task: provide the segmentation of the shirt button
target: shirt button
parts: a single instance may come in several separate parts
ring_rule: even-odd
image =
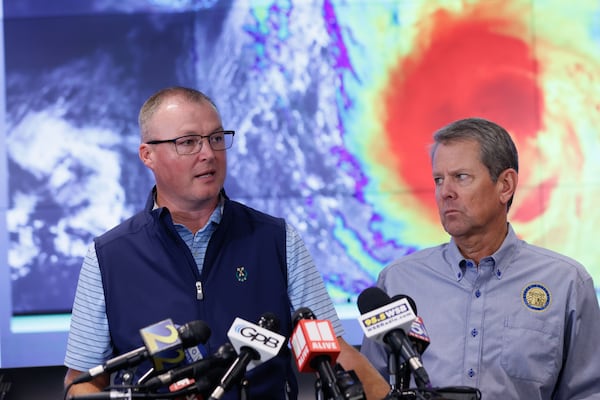
[[[471,334],[474,338],[475,337],[478,335],[478,330],[474,328],[475,329],[472,329]]]
[[[475,292],[475,295],[478,299],[481,295],[481,292],[478,288]]]
[[[473,376],[474,378],[475,373],[476,372],[472,369],[469,369],[468,372],[468,376],[472,378]]]

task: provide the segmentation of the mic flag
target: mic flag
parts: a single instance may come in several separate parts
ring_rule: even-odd
[[[176,327],[170,319],[166,319],[155,324],[141,329],[140,334],[154,366],[154,371],[157,372],[170,369],[181,364],[185,361],[195,358],[201,357],[200,351],[197,347],[188,352],[186,348],[195,346],[200,343],[206,343],[211,333],[210,329],[207,324],[202,321],[192,321],[180,327]]]
[[[211,333],[207,324],[202,321],[193,321],[188,323],[181,327],[177,328],[169,318],[139,330],[144,340],[150,347],[143,346],[108,360],[104,364],[94,367],[83,373],[73,380],[72,384],[76,384],[90,381],[95,377],[104,373],[111,373],[121,369],[128,368],[135,366],[156,354],[157,358],[165,352],[174,350],[181,346],[188,347],[196,345],[200,343],[206,343]],[[172,362],[178,359],[180,363],[185,357],[183,350],[181,350],[181,354],[177,353],[177,357],[170,357]],[[163,368],[168,360],[159,360],[154,363],[158,363]]]
[[[159,375],[151,378],[145,383],[143,387],[150,390],[156,389],[162,386],[171,384],[185,378],[193,378],[197,380],[212,370],[219,368],[229,367],[238,355],[230,343],[224,343],[214,354],[190,364],[170,370]]]
[[[410,303],[411,299],[407,296],[401,296],[400,300],[393,301],[381,288],[373,287],[364,290],[359,296],[358,305],[361,312],[360,320],[365,336],[386,345],[388,350],[395,355],[400,356],[408,365],[413,373],[418,387],[430,386],[428,374],[423,366],[418,353],[414,349],[412,342],[408,339],[406,334],[411,328],[416,316]]]
[[[182,342],[176,327],[170,319],[166,319],[155,324],[141,329],[140,334],[148,353],[148,356],[152,358],[154,365],[154,370],[159,371],[165,369],[166,364],[170,363],[175,365],[181,363],[185,358],[183,351],[181,350]],[[176,350],[174,354],[171,350]]]
[[[419,354],[423,354],[425,350],[430,343],[430,338],[426,329],[424,325],[423,319],[417,315],[415,319],[412,323],[407,335],[413,344],[415,348]],[[401,295],[396,295],[391,298],[391,302],[404,298],[406,298],[415,314],[418,314],[416,304],[412,298],[408,296],[399,294]]]
[[[416,318],[412,308],[407,298],[403,298],[395,301],[390,302],[389,296],[379,288],[372,287],[364,290],[359,296],[357,300],[358,307],[361,313],[360,320],[360,325],[366,337],[383,342],[383,338],[390,330],[397,329],[407,332]]]
[[[286,341],[285,337],[269,329],[259,325],[254,324],[250,322],[237,317],[227,333],[229,340],[239,354],[244,349],[251,349],[258,353],[258,357],[253,358],[247,366],[247,371],[262,363],[269,360],[277,355]]]
[[[218,400],[228,391],[243,378],[246,371],[278,355],[281,349],[287,341],[285,337],[268,329],[267,327],[278,327],[279,323],[277,317],[272,313],[266,313],[259,319],[259,325],[254,324],[240,318],[236,318],[228,332],[228,338],[238,352],[238,356],[222,378],[219,385],[215,389],[210,396],[210,400]]]
[[[331,365],[334,366],[338,356],[341,350],[333,329],[332,323],[328,320],[304,319],[307,316],[302,317],[302,310],[309,310],[306,308],[301,308],[294,319],[298,319],[294,330],[291,337],[291,344],[292,350],[299,372],[317,372],[312,362],[315,357],[323,356],[327,356]]]
[[[423,319],[417,315],[417,318],[412,322],[410,330],[408,333],[408,337],[414,345],[419,354],[423,354],[426,349],[431,341],[427,331],[424,325]]]
[[[296,325],[292,337],[292,349],[300,372],[317,372],[319,378],[321,383],[321,387],[327,399],[339,400],[344,398],[338,385],[337,377],[332,367],[340,352],[340,347],[329,320],[317,320],[313,312],[306,307],[302,307],[295,312],[293,320]]]

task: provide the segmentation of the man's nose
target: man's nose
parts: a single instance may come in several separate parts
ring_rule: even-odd
[[[454,184],[448,179],[444,179],[438,186],[438,191],[439,195],[443,198],[454,198],[456,195],[456,190],[455,192]]]

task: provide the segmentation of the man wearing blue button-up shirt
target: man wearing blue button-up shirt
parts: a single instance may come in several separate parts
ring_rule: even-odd
[[[600,399],[600,309],[591,276],[580,263],[560,254],[529,244],[518,238],[506,217],[518,183],[518,159],[516,147],[505,129],[492,122],[476,117],[454,122],[436,132],[431,150],[432,169],[436,200],[442,225],[452,238],[449,243],[417,252],[392,262],[380,274],[377,285],[390,295],[405,294],[414,299],[432,342],[421,357],[434,387],[467,386],[479,388],[483,399],[517,399],[524,400],[547,399]],[[384,376],[388,375],[386,350],[383,346],[365,338],[361,350]]]

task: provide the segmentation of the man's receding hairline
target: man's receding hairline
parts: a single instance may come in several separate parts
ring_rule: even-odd
[[[218,115],[219,112],[215,104],[210,98],[203,94],[199,96],[191,96],[189,93],[182,89],[174,89],[162,93],[160,97],[154,99],[152,106],[147,109],[148,101],[144,103],[140,111],[140,114],[139,123],[140,132],[143,139],[147,134],[147,127],[149,122],[155,115],[158,111],[165,108],[165,104],[170,101],[176,99],[180,99],[185,102],[196,104],[207,104],[213,107]]]

